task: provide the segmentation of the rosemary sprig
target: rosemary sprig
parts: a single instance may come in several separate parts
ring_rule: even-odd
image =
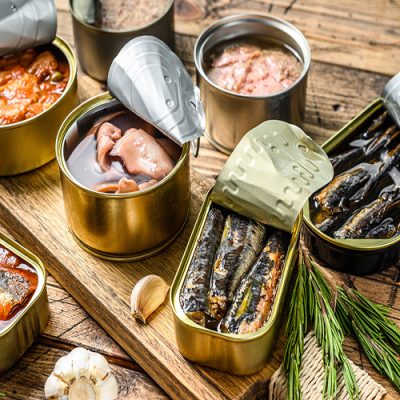
[[[313,321],[316,338],[318,343],[322,347],[325,371],[323,397],[329,399],[334,399],[337,392],[337,366],[341,366],[344,380],[350,398],[354,399],[358,398],[358,388],[353,370],[343,349],[344,334],[339,321],[331,305],[333,300],[333,295],[330,290],[325,279],[321,274],[319,270],[309,258],[308,271],[309,283],[308,287],[310,300],[309,305],[309,310],[310,316]]]
[[[306,281],[307,277],[306,272],[306,268],[302,260],[302,256],[300,253],[300,260],[298,266],[298,275],[294,287],[290,304],[289,315],[285,333],[288,339],[285,349],[284,358],[284,366],[287,378],[288,386],[288,400],[301,400],[300,379],[300,373],[302,361],[302,356],[304,349],[304,337],[307,330],[307,323],[309,318],[307,314],[308,309],[307,304]]]
[[[344,352],[342,347],[344,336],[339,322],[331,306],[333,296],[325,280],[318,270],[309,262],[305,262],[305,255],[301,251],[298,266],[298,273],[292,294],[286,331],[288,338],[284,358],[284,365],[287,377],[288,387],[288,400],[301,400],[300,374],[304,342],[304,337],[308,327],[308,321],[312,321],[318,343],[322,348],[325,371],[324,390],[324,398],[334,399],[337,389],[337,367],[342,366],[345,383],[351,399],[358,399],[358,390],[353,371]]]
[[[338,288],[338,301],[341,305],[341,310],[350,321],[353,331],[363,350],[372,364],[378,371],[381,374],[391,381],[396,390],[400,392],[400,357],[398,353],[399,347],[400,330],[396,326],[387,316],[387,308],[373,302],[369,300],[356,291],[348,288]]]

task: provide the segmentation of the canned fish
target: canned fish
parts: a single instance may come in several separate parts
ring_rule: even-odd
[[[302,126],[304,119],[307,79],[311,58],[309,46],[304,36],[292,25],[284,21],[267,15],[251,14],[240,14],[223,18],[210,26],[200,35],[196,43],[194,53],[198,81],[207,118],[205,134],[212,144],[225,153],[230,153],[247,131],[266,120],[278,119]]]
[[[8,81],[1,89],[6,90],[11,86],[14,92],[18,94],[20,103],[10,102],[0,102],[0,147],[1,151],[0,176],[14,175],[32,170],[45,164],[54,158],[54,144],[58,128],[64,118],[78,104],[77,83],[77,69],[75,57],[71,48],[62,38],[57,37],[52,44],[2,57],[0,70],[8,67],[20,70],[26,70],[30,74],[28,79],[25,74],[24,81],[20,76],[13,80]],[[41,93],[39,97],[37,91],[40,87]]]
[[[121,10],[118,2],[107,0],[93,2],[87,7],[88,2],[77,0],[70,0],[70,9],[72,17],[75,42],[77,47],[78,57],[82,67],[91,77],[101,81],[106,81],[109,68],[114,58],[128,41],[141,35],[151,35],[157,37],[173,48],[174,44],[174,0],[148,1],[140,1]],[[158,9],[156,14],[151,14],[150,5]],[[130,15],[133,11],[135,18]]]
[[[323,149],[328,153],[335,168],[335,176],[331,183],[315,194],[304,208],[305,241],[317,256],[331,267],[350,274],[365,275],[382,271],[397,262],[400,252],[399,220],[397,211],[400,197],[400,175],[399,171],[400,151],[400,130],[386,110],[382,99],[377,99],[324,144]]]
[[[41,334],[46,326],[49,318],[49,308],[46,287],[46,273],[42,262],[35,256],[27,250],[3,234],[0,234],[0,292],[1,296],[0,305],[0,374],[13,366],[23,354],[33,343],[37,336]]]
[[[206,366],[240,375],[253,374],[263,367],[272,349],[279,327],[283,306],[291,275],[297,257],[299,233],[302,217],[300,211],[305,201],[315,188],[319,188],[332,177],[332,168],[324,152],[298,128],[280,121],[268,121],[255,128],[244,137],[228,160],[214,187],[209,193],[201,209],[171,288],[170,297],[174,313],[175,333],[179,349],[186,358]],[[269,186],[265,185],[265,171],[269,171]]]

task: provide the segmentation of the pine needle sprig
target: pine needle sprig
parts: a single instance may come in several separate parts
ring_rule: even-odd
[[[346,288],[338,288],[338,303],[340,303],[343,311],[351,323],[354,332],[363,350],[372,364],[377,370],[381,374],[391,381],[396,390],[400,392],[400,357],[398,353],[398,340],[400,331],[392,321],[387,318],[387,309],[378,304],[372,302],[356,291]]]
[[[288,386],[288,400],[301,400],[300,373],[304,348],[304,338],[307,331],[307,325],[308,319],[307,311],[308,309],[307,304],[306,281],[307,277],[306,272],[306,268],[300,255],[297,278],[293,290],[291,299],[287,324],[285,333],[288,339],[285,349],[284,358],[284,366],[287,378]]]

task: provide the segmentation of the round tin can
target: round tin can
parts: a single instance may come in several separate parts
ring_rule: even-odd
[[[43,332],[48,322],[50,314],[46,285],[46,270],[41,260],[25,248],[2,233],[0,233],[0,246],[9,250],[28,264],[35,269],[38,276],[38,285],[35,292],[32,296],[28,303],[24,305],[23,309],[14,316],[4,328],[0,326],[0,375],[12,367],[25,352],[34,342],[39,335]]]
[[[304,222],[303,226],[304,240],[308,248],[321,260],[329,267],[342,272],[357,275],[368,275],[380,272],[388,268],[396,263],[400,256],[400,236],[395,236],[388,239],[335,239],[322,232],[314,225],[310,216],[310,202],[307,202],[303,208]],[[328,155],[342,145],[360,131],[361,126],[367,121],[371,121],[379,112],[383,112],[385,108],[384,103],[382,98],[378,98],[367,107],[334,135],[325,142],[322,147]]]
[[[205,135],[216,148],[225,153],[229,154],[234,149],[246,132],[258,125],[265,120],[273,119],[282,120],[302,127],[304,119],[307,80],[311,59],[310,49],[307,41],[302,33],[292,25],[285,21],[271,16],[259,14],[240,14],[223,18],[208,27],[199,37],[195,45],[194,56],[197,74],[197,84],[200,88],[206,116],[206,124]],[[303,70],[297,81],[290,87],[283,91],[265,96],[254,96],[239,94],[223,89],[210,80],[206,72],[207,57],[213,49],[226,42],[244,39],[242,38],[256,39],[268,43],[291,49],[303,63]]]
[[[80,184],[69,172],[66,162],[66,147],[76,139],[76,122],[88,113],[109,103],[114,106],[119,103],[107,92],[90,99],[79,106],[66,118],[58,133],[56,144],[56,152],[57,160],[60,170],[66,216],[69,228],[80,245],[88,252],[101,258],[116,261],[128,261],[141,259],[155,254],[169,245],[180,232],[184,225],[188,216],[190,200],[190,185],[189,144],[183,145],[181,156],[172,171],[162,180],[158,184],[137,192],[121,194],[113,194],[96,192]]]
[[[55,158],[54,148],[55,140],[60,124],[72,109],[78,104],[77,81],[77,68],[75,56],[71,48],[61,37],[57,36],[53,43],[42,48],[49,48],[54,54],[64,57],[68,62],[70,73],[69,81],[61,97],[50,107],[45,111],[29,119],[8,125],[0,126],[0,151],[1,155],[0,168],[0,176],[7,176],[22,173],[38,168]]]
[[[106,81],[109,69],[112,62],[124,45],[130,40],[138,36],[147,35],[155,36],[163,41],[172,49],[174,45],[174,0],[171,0],[164,14],[150,24],[138,29],[126,30],[117,30],[103,29],[87,23],[80,18],[73,7],[72,0],[70,0],[70,9],[72,17],[74,37],[80,64],[87,74],[100,81]]]

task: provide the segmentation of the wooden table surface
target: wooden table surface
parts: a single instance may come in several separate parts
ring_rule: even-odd
[[[193,73],[192,49],[196,36],[211,22],[226,15],[247,11],[262,12],[284,18],[301,29],[309,41],[312,49],[312,64],[308,87],[305,131],[321,143],[380,94],[387,79],[400,70],[400,0],[338,0],[334,2],[324,0],[176,0],[176,51],[185,63],[189,71]],[[104,354],[111,363],[121,387],[120,399],[162,399],[167,397],[140,368],[102,329],[55,280],[49,277],[48,286],[51,314],[51,319],[44,333],[28,351],[16,366],[0,377],[0,392],[5,392],[8,399],[43,399],[44,383],[58,358],[79,345]],[[386,274],[362,280],[358,290],[373,295],[375,301],[380,299],[393,307],[392,316],[399,321],[398,297],[399,279],[398,269],[392,268]],[[215,150],[206,140],[202,139],[200,157],[191,164],[203,175],[214,178],[226,160],[225,156]],[[69,0],[56,0],[58,11],[58,33],[73,45],[72,27],[68,9]],[[104,90],[105,86],[93,80],[81,71],[78,78],[80,98],[83,100]],[[365,357],[360,352],[354,361],[377,377]],[[386,384],[391,398],[400,398],[390,385]],[[374,293],[370,287],[384,288],[385,293]],[[359,351],[354,343],[349,343],[353,355]],[[386,286],[374,286],[375,281],[384,282]]]

